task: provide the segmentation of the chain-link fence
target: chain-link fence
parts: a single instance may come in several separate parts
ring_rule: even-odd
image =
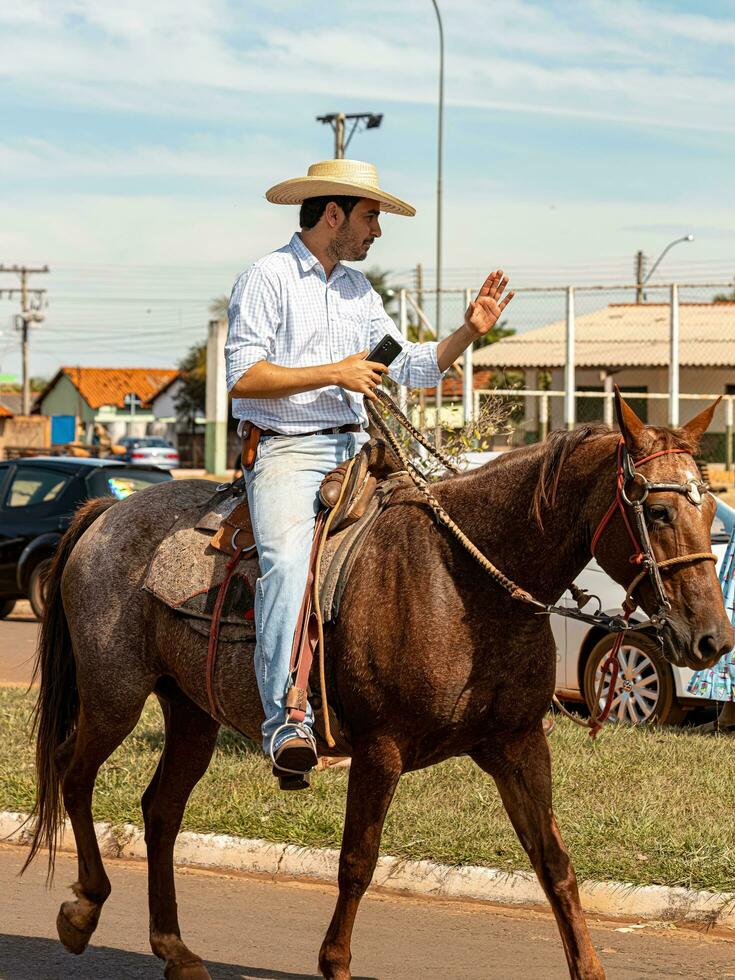
[[[613,386],[618,386],[640,417],[651,425],[681,425],[716,398],[723,397],[702,446],[702,457],[732,467],[735,388],[735,287],[729,282],[670,284],[519,288],[488,342],[477,346],[447,376],[439,390],[410,398],[410,407],[422,428],[450,430],[477,416],[485,399],[501,397],[514,405],[510,435],[497,433],[493,443],[523,444],[541,439],[549,429],[589,422],[613,422]],[[443,337],[462,322],[468,300],[474,296],[475,289],[452,288],[441,292],[439,310],[435,290],[400,290],[400,326],[406,337],[433,340],[438,312]]]

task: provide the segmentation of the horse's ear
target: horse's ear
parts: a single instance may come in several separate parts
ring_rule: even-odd
[[[626,402],[621,395],[619,387],[615,384],[614,388],[615,396],[615,408],[616,420],[621,433],[629,449],[631,449],[639,442],[641,434],[645,428],[645,423],[641,420],[630,406]]]
[[[715,410],[722,399],[721,395],[711,404],[682,427],[684,431],[694,444],[698,446],[702,436],[709,427],[711,425]]]

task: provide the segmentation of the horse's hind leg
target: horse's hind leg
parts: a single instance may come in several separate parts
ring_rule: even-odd
[[[472,754],[473,759],[494,777],[504,805],[519,838],[528,855],[555,914],[573,980],[604,980],[605,973],[592,944],[581,907],[575,873],[561,837],[552,809],[551,771],[548,745],[539,723],[538,728],[505,758],[499,758],[496,747],[485,753],[482,748]]]
[[[339,895],[335,911],[320,951],[319,964],[323,976],[329,980],[350,980],[350,945],[353,926],[359,903],[372,878],[378,856],[383,824],[402,770],[402,763],[399,751],[394,742],[379,739],[367,745],[354,745],[349,781],[345,822],[338,874]]]
[[[151,947],[156,956],[165,961],[165,975],[168,980],[209,980],[209,975],[201,959],[190,951],[181,939],[177,913],[173,864],[174,845],[189,795],[208,767],[215,745],[219,724],[176,689],[160,698],[165,721],[165,747],[154,776],[142,799],[148,860],[150,931]]]
[[[94,828],[92,808],[92,797],[95,780],[100,767],[135,726],[142,710],[142,701],[118,719],[112,717],[105,704],[101,702],[98,714],[92,719],[82,705],[76,730],[57,750],[56,763],[62,778],[63,801],[72,825],[78,854],[78,880],[72,887],[77,899],[62,902],[57,919],[57,932],[66,949],[76,954],[82,953],[97,925],[101,909],[112,888],[104,868]]]

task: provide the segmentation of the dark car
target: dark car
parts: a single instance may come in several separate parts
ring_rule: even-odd
[[[59,457],[33,457],[0,463],[0,619],[9,615],[17,599],[28,597],[35,613],[40,619],[43,613],[43,574],[77,507],[85,500],[106,495],[123,499],[136,490],[171,479],[170,474],[155,467],[145,468],[105,459]]]

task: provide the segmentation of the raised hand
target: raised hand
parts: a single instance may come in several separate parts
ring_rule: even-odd
[[[476,298],[468,307],[465,313],[464,324],[477,338],[484,336],[494,327],[504,310],[515,294],[512,290],[505,293],[509,278],[500,269],[488,275]]]

